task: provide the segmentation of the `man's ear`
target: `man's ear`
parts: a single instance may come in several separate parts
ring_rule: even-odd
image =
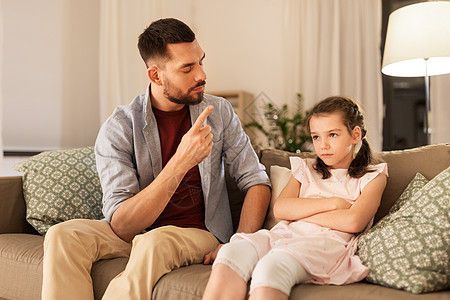
[[[152,84],[158,85],[162,85],[160,74],[161,70],[155,65],[151,65],[147,70],[147,73],[148,77]]]
[[[355,126],[352,131],[353,144],[357,144],[362,138],[361,134],[362,136],[361,128],[359,126]]]

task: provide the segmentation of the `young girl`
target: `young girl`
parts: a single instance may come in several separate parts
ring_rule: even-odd
[[[252,234],[238,233],[233,236],[230,242],[221,248],[214,263],[211,275],[204,294],[204,299],[244,299],[247,291],[247,282],[251,276],[250,299],[288,299],[292,287],[297,283],[306,282],[321,284],[347,284],[362,280],[369,271],[355,254],[358,234],[370,228],[386,184],[387,167],[385,163],[372,165],[372,153],[366,138],[364,118],[357,104],[350,99],[342,97],[329,97],[316,105],[312,110],[307,120],[307,128],[311,135],[317,159],[290,158],[292,173],[290,180],[277,199],[274,206],[274,216],[285,221],[280,222],[269,231],[264,229]]]

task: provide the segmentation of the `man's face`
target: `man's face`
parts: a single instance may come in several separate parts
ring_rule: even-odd
[[[203,61],[205,54],[196,40],[190,43],[168,44],[167,48],[170,55],[169,60],[165,63],[165,67],[160,74],[165,97],[169,100],[177,104],[197,104],[202,101],[206,82],[206,74],[203,69]]]

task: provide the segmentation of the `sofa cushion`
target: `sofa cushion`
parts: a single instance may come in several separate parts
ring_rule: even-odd
[[[93,147],[75,149],[43,152],[16,165],[15,169],[23,173],[23,189],[27,210],[26,219],[41,234],[45,234],[52,225],[71,219],[79,218],[94,219],[102,219],[101,206],[102,192],[96,168]]]
[[[368,283],[362,282],[342,286],[330,285],[300,284],[293,287],[289,299],[315,300],[319,299],[324,300],[336,300],[361,299],[368,300],[391,299],[414,300],[445,300],[449,299],[450,292],[446,291],[434,293],[417,295],[401,290],[394,289]],[[201,300],[208,279],[211,271],[211,266],[207,266],[199,264],[183,267],[175,270],[165,275],[158,281],[153,290],[152,299],[168,299]]]
[[[94,299],[98,300],[102,299],[104,293],[111,280],[124,270],[129,259],[121,257],[119,258],[100,260],[94,263],[92,267],[91,274],[93,282],[94,295]]]
[[[0,177],[0,189],[1,193],[0,204],[0,233],[36,233],[35,229],[26,221],[26,205],[23,197],[22,184],[22,180],[21,176],[10,176],[6,177]]]
[[[363,263],[369,267],[370,271],[366,279],[370,282],[406,290],[413,293],[422,293],[442,290],[450,288],[450,255],[448,247],[450,243],[450,195],[449,191],[450,183],[450,166],[421,188],[416,188],[424,182],[418,175],[409,185],[404,194],[409,194],[410,198],[399,197],[403,205],[383,219],[367,233],[361,236],[358,245],[358,253]]]
[[[326,285],[304,284],[296,285],[292,290],[289,299],[306,300],[385,300],[449,300],[450,291],[417,295],[402,290],[398,290],[367,283],[361,282],[347,285]]]
[[[390,209],[416,174],[419,172],[429,179],[433,178],[450,165],[450,144],[435,144],[411,149],[391,151],[385,151],[378,153],[378,156],[388,164],[389,174],[387,185],[383,194],[382,201],[378,210],[375,216],[375,222],[377,222],[388,213]]]
[[[0,234],[0,280],[1,284],[0,289],[0,298],[9,299],[40,299],[42,280],[42,271],[43,237],[38,235],[24,234]]]
[[[201,299],[211,271],[211,265],[194,264],[189,266],[179,268],[163,276],[157,283],[153,290],[152,299],[179,299],[188,300]]]
[[[31,299],[40,299],[41,295],[42,277],[43,245],[44,237],[38,235],[22,234],[0,234],[0,264],[1,268],[0,275],[0,299],[22,299],[26,300]],[[129,258],[116,258],[97,261],[93,264],[91,272],[95,299],[101,299],[110,281],[117,275],[124,270]]]
[[[265,166],[268,173],[270,174],[270,166],[275,165],[290,168],[290,162],[289,157],[294,156],[305,158],[312,158],[316,157],[315,153],[309,152],[293,153],[281,150],[275,149],[262,149],[260,155],[260,159],[261,163]]]

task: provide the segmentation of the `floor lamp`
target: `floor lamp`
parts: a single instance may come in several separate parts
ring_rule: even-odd
[[[429,76],[450,73],[450,1],[431,1],[405,6],[393,12],[389,17],[382,67],[382,73],[392,76],[407,77],[425,77],[426,99],[425,126],[427,138],[427,143],[431,144],[431,133],[429,121],[430,105],[430,91]]]

